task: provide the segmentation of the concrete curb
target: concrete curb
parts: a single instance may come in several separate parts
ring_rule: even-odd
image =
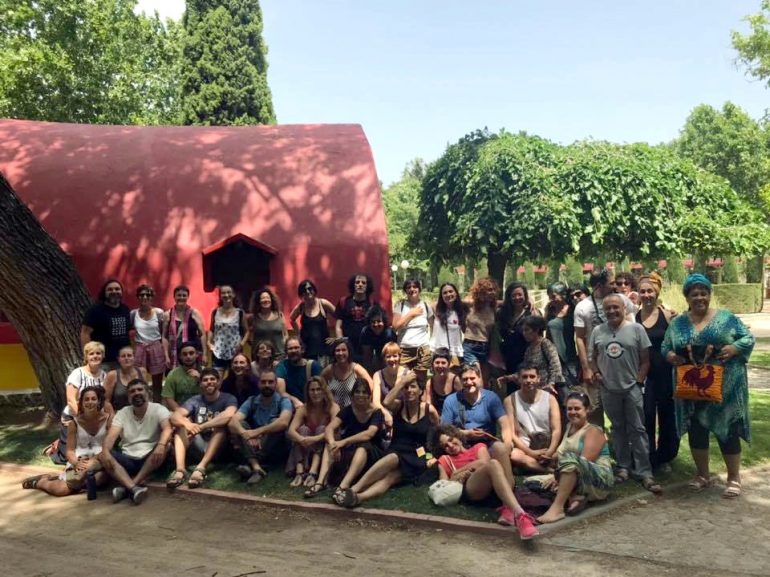
[[[192,490],[181,487],[171,493],[199,499],[221,500],[242,505],[249,504],[278,509],[286,509],[313,514],[331,515],[338,518],[370,520],[395,525],[418,526],[435,529],[466,532],[509,538],[516,530],[495,524],[434,515],[420,514],[401,511],[360,507],[353,509],[345,509],[331,504],[303,501],[290,501],[239,493],[202,488]],[[620,499],[611,499],[606,502],[589,506],[578,516],[565,518],[555,523],[538,526],[541,537],[547,537],[578,524],[602,515],[646,501],[664,499],[666,495],[658,497],[645,490]],[[0,474],[4,473],[33,475],[48,472],[52,472],[52,468],[0,462]],[[687,486],[688,480],[664,486],[666,494],[677,491]],[[770,465],[763,464],[745,469],[741,473],[746,474],[770,469]],[[168,492],[163,483],[148,483],[151,492]]]

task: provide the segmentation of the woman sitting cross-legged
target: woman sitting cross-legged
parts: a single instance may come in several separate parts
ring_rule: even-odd
[[[606,437],[599,427],[589,423],[590,403],[587,394],[574,391],[567,396],[566,406],[568,425],[561,443],[553,459],[553,464],[556,470],[552,485],[556,485],[556,497],[548,511],[537,519],[540,523],[554,522],[564,518],[565,514],[572,515],[579,513],[585,506],[587,501],[597,501],[606,499],[614,482],[612,466]]]
[[[514,447],[511,453],[511,460],[513,465],[535,473],[544,473],[551,472],[551,459],[556,452],[561,436],[561,414],[556,396],[540,388],[540,379],[537,366],[525,361],[518,368],[517,381],[520,388],[504,399],[504,404],[512,429],[512,439]]]
[[[71,421],[67,429],[67,445],[66,456],[68,462],[63,473],[35,475],[24,480],[21,486],[25,489],[37,489],[54,496],[65,496],[77,493],[85,486],[88,472],[93,472],[96,485],[99,486],[107,483],[108,477],[102,470],[101,464],[96,457],[102,450],[102,445],[113,416],[104,409],[105,397],[104,388],[96,386],[87,386],[82,390],[78,403],[78,416]]]
[[[362,378],[357,378],[352,387],[351,396],[353,401],[335,416],[325,430],[326,444],[323,452],[318,481],[304,493],[306,498],[313,497],[325,488],[328,480],[333,483],[339,482],[336,494],[349,488],[359,475],[381,458],[384,453],[381,447],[384,420],[382,410],[373,403],[370,384]],[[341,430],[340,436],[335,434]]]
[[[531,539],[539,534],[532,517],[522,509],[515,497],[511,485],[506,478],[501,463],[491,458],[484,443],[477,443],[470,448],[465,448],[461,440],[460,431],[452,425],[443,425],[434,431],[432,447],[434,454],[441,455],[437,462],[440,479],[455,481],[463,484],[462,498],[471,502],[483,501],[493,492],[502,501],[503,505],[499,523],[507,525],[515,525],[519,532],[520,538],[524,540]]]
[[[428,473],[426,446],[430,429],[438,425],[439,416],[436,410],[428,403],[420,401],[422,393],[415,374],[410,371],[406,377],[398,380],[385,397],[384,404],[394,415],[393,438],[387,454],[373,465],[350,489],[339,491],[335,494],[334,500],[337,505],[348,507],[354,507],[365,501],[385,493],[389,488],[400,483],[422,484],[435,479],[435,474],[432,479]]]
[[[297,408],[287,431],[287,436],[293,443],[286,467],[287,473],[295,475],[290,486],[297,487],[304,485],[311,489],[317,482],[325,439],[325,430],[331,421],[338,413],[339,409],[325,380],[319,376],[314,376],[306,384],[304,394],[305,404]]]

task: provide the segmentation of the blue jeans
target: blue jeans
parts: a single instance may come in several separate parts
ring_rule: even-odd
[[[489,344],[490,343],[466,339],[463,343],[463,362],[469,364],[477,364],[484,363],[488,360],[489,354]]]

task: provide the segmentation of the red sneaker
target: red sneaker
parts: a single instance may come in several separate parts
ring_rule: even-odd
[[[503,505],[496,510],[500,513],[497,523],[501,525],[508,526],[513,526],[515,523],[515,516],[514,511],[505,505]]]
[[[534,523],[534,521],[530,515],[526,513],[522,513],[515,517],[515,524],[520,536],[521,540],[528,540],[539,535],[539,532]]]

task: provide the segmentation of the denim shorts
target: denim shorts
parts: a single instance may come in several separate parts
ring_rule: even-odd
[[[463,343],[463,363],[470,364],[484,363],[488,360],[489,354],[489,344],[490,343],[466,339]]]

